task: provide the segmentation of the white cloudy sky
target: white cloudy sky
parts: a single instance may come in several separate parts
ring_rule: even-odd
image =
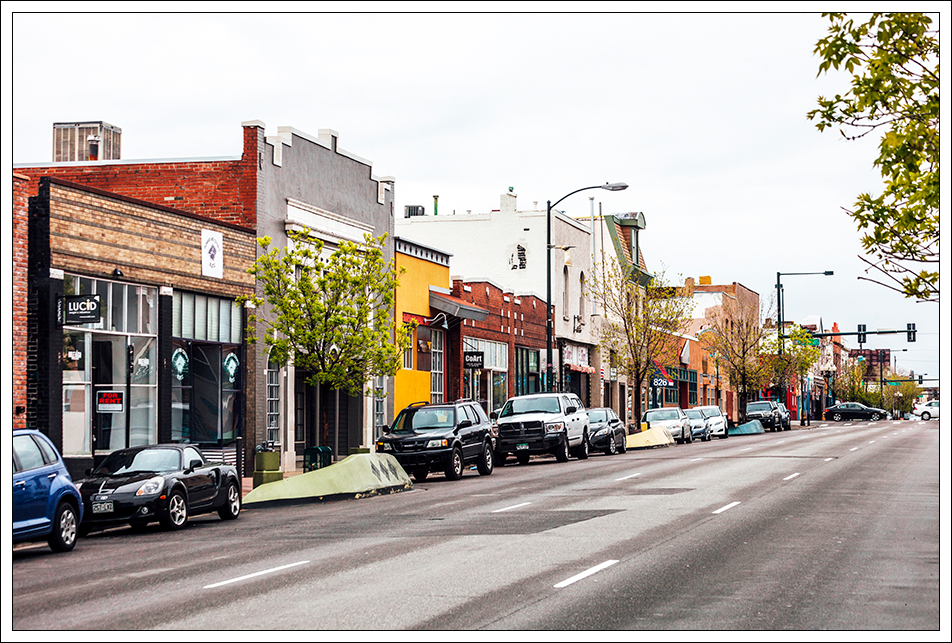
[[[522,208],[557,200],[577,188],[609,182],[627,182],[628,191],[583,191],[560,204],[571,214],[588,215],[588,196],[593,194],[606,212],[643,211],[648,225],[641,242],[650,269],[684,277],[710,275],[715,283],[739,282],[771,299],[778,273],[834,270],[834,276],[784,276],[787,320],[815,314],[845,330],[905,327],[907,321],[918,324],[918,342],[907,345],[904,335],[872,337],[867,348],[893,348],[900,369],[939,375],[940,306],[912,301],[864,280],[859,234],[842,207],[851,205],[859,193],[880,190],[874,141],[846,142],[835,132],[819,133],[806,116],[818,97],[848,90],[847,77],[837,73],[816,78],[819,61],[811,51],[828,26],[819,13],[490,13],[468,14],[398,13],[90,14],[30,13],[46,5],[12,2],[15,14],[4,14],[5,58],[5,110],[13,106],[4,150],[14,164],[51,161],[53,121],[104,120],[123,129],[122,158],[139,159],[240,155],[242,120],[264,120],[269,134],[284,124],[315,135],[322,127],[339,131],[341,147],[373,162],[375,174],[395,176],[397,208],[418,203],[431,212],[435,193],[442,213],[498,209],[500,195],[512,185]],[[577,5],[616,10],[646,6],[662,12],[675,5],[595,4]],[[185,3],[150,3],[165,10]],[[270,3],[266,6],[296,9],[301,5]]]

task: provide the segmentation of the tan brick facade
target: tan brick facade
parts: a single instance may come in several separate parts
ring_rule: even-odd
[[[12,336],[13,342],[11,363],[13,428],[26,428],[27,382],[27,335],[25,331],[27,326],[28,270],[28,197],[30,190],[30,179],[23,175],[14,173],[12,185],[13,190],[12,225],[13,264],[12,269]]]

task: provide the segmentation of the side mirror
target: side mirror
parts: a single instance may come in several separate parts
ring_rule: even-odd
[[[472,421],[468,419],[464,419],[459,422],[458,428],[460,429],[467,428],[473,425]]]
[[[192,472],[198,468],[202,466],[202,461],[198,459],[194,459],[190,461],[188,469],[185,471]]]
[[[495,410],[490,413],[490,419],[494,421],[498,419],[499,411],[500,410]]]
[[[566,415],[573,414],[578,410],[576,406],[570,406],[566,408]]]

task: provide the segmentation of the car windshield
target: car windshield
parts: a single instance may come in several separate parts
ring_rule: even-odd
[[[719,417],[720,413],[719,409],[714,407],[710,408],[705,408],[701,409],[701,411],[705,417]]]
[[[604,422],[608,420],[607,412],[604,410],[598,409],[600,410],[589,411],[588,414],[589,420],[592,422]]]
[[[646,412],[644,421],[650,422],[654,421],[675,420],[680,419],[677,410],[671,409],[654,409]]]
[[[393,426],[392,433],[410,433],[443,430],[450,428],[455,428],[455,407],[426,407],[422,408],[406,409],[401,412]]]
[[[685,412],[688,417],[692,419],[704,419],[704,416],[700,410],[694,409],[690,409]]]
[[[130,451],[126,450],[113,452],[93,471],[94,475],[107,476],[115,476],[130,475],[138,473],[152,473],[172,471],[182,469],[179,450],[173,449],[163,449],[146,449]]]
[[[763,402],[759,403],[752,403],[747,406],[747,412],[758,411],[770,411],[772,406],[767,402]]]
[[[522,414],[535,413],[552,413],[556,414],[561,413],[561,408],[557,397],[530,397],[520,398],[516,397],[507,401],[498,417],[508,417]]]

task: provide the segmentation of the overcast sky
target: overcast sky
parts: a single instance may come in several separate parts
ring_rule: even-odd
[[[578,188],[610,182],[627,182],[626,192],[587,191],[560,204],[571,215],[588,215],[591,194],[606,212],[642,211],[648,225],[640,240],[649,269],[682,278],[710,275],[714,283],[739,282],[773,302],[777,274],[834,270],[834,276],[784,276],[786,318],[795,321],[819,314],[827,327],[903,328],[915,321],[919,341],[908,345],[904,335],[871,336],[867,348],[893,348],[899,369],[939,376],[940,306],[912,301],[865,280],[859,235],[845,208],[862,192],[880,192],[882,181],[873,164],[876,141],[845,142],[835,131],[819,132],[806,116],[819,96],[846,92],[849,78],[842,74],[817,75],[819,59],[811,52],[829,23],[817,13],[419,14],[65,14],[27,13],[4,14],[5,53],[5,110],[13,106],[3,152],[16,163],[50,162],[54,121],[102,120],[121,128],[123,160],[241,155],[241,121],[261,119],[271,135],[283,124],[314,135],[323,127],[338,131],[340,147],[373,162],[374,174],[395,176],[397,216],[405,205],[424,205],[430,214],[437,193],[440,214],[498,209],[500,195],[513,186],[520,210],[559,199]],[[13,2],[15,11],[32,11],[44,5]]]

